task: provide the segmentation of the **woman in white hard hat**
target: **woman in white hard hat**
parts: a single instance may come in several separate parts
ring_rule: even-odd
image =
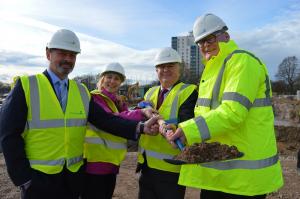
[[[127,140],[123,138],[109,134],[90,125],[87,130],[85,141],[85,158],[87,159],[86,172],[86,179],[84,191],[82,198],[85,199],[99,198],[104,199],[110,199],[112,197],[116,182],[116,176],[118,173],[120,164],[125,157],[127,149]],[[118,91],[122,83],[126,78],[123,66],[118,63],[109,63],[101,74],[97,85],[98,89],[91,92],[97,104],[103,108],[107,112],[113,113],[125,118],[138,121],[143,120],[146,118],[150,118],[153,114],[152,109],[141,109],[132,111],[128,111],[127,105],[122,101],[120,99],[118,95]]]

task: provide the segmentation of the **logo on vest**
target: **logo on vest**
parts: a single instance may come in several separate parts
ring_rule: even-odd
[[[70,114],[81,115],[83,114],[83,111],[78,111],[80,112],[70,112]]]

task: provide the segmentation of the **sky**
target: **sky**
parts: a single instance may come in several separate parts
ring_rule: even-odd
[[[153,65],[153,59],[159,48],[171,46],[171,37],[186,35],[191,30],[197,17],[207,13],[213,13],[222,18],[227,25],[232,39],[236,41],[240,48],[251,51],[267,65],[271,79],[274,81],[278,66],[286,56],[300,56],[300,0],[294,0],[194,0],[185,1],[181,0],[116,0],[112,1],[96,0],[53,0],[49,1],[41,0],[0,0],[0,81],[8,83],[12,81],[13,76],[19,75],[40,73],[48,67],[48,62],[45,55],[45,48],[53,33],[58,29],[65,28],[75,31],[81,42],[82,53],[78,55],[75,68],[69,77],[71,78],[80,75],[101,73],[105,65],[111,62],[120,62],[125,68],[127,78],[146,83],[156,79],[155,69]]]

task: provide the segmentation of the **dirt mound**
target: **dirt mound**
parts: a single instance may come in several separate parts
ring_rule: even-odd
[[[235,146],[229,146],[225,144],[220,144],[219,142],[215,142],[209,143],[204,142],[202,143],[196,143],[190,146],[184,148],[184,150],[173,159],[184,161],[188,163],[200,163],[207,162],[224,160],[231,159],[239,157],[240,153]]]

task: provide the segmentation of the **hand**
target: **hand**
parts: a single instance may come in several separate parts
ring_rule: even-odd
[[[153,110],[155,109],[148,107],[150,108],[145,108],[141,109],[142,113],[144,116],[145,117],[148,119],[156,115],[158,115],[158,114],[157,110]]]
[[[161,120],[161,116],[157,115],[158,116],[155,116],[149,119],[144,123],[144,127],[143,132],[148,135],[152,135],[153,136],[158,134],[159,132],[159,126],[157,122],[160,118]]]
[[[178,138],[179,138],[182,143],[185,143],[186,142],[186,138],[182,129],[181,128],[177,128],[177,131],[176,129],[175,134],[172,130],[168,130],[165,134],[166,139],[168,140],[171,145],[175,148],[178,148],[174,141]]]
[[[159,122],[160,126],[159,127],[159,131],[164,137],[165,135],[165,133],[170,130],[173,132],[177,131],[176,130],[176,125],[174,124],[168,124],[164,122],[162,123]]]

